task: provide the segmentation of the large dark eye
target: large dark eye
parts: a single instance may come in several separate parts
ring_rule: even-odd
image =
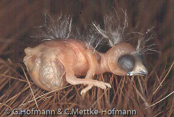
[[[119,57],[118,62],[119,67],[123,70],[127,71],[128,72],[132,71],[135,65],[135,60],[133,56],[131,55],[125,54],[127,55],[121,55],[123,56]]]

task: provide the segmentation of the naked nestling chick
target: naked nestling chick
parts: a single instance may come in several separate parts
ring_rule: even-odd
[[[108,83],[101,81],[93,80],[93,76],[96,74],[101,74],[105,72],[109,72],[118,75],[123,76],[130,75],[146,75],[147,71],[142,62],[140,58],[136,52],[136,48],[131,45],[127,43],[113,43],[111,48],[105,53],[101,53],[95,50],[95,48],[90,45],[88,45],[83,41],[72,38],[69,38],[71,29],[71,20],[64,20],[67,27],[59,27],[59,30],[56,29],[57,33],[62,33],[59,31],[64,30],[64,35],[59,34],[59,37],[54,37],[55,39],[48,38],[43,42],[37,46],[33,48],[29,47],[25,49],[26,56],[24,58],[24,62],[27,68],[29,74],[33,81],[41,88],[49,91],[54,90],[60,88],[64,86],[68,83],[74,85],[83,84],[88,86],[80,92],[85,94],[85,93],[94,86],[104,89],[112,86]],[[104,34],[101,29],[94,24],[94,26],[103,36]],[[85,79],[77,78],[80,76],[85,76]],[[56,39],[57,38],[62,38],[60,39]],[[107,36],[107,34],[104,35]]]

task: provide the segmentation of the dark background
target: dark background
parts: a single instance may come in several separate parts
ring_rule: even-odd
[[[174,34],[171,32],[174,28],[174,24],[173,20],[174,18],[172,5],[174,4],[173,0],[163,0],[157,1],[153,0],[145,1],[146,0],[140,1],[136,0],[132,1],[120,0],[94,0],[96,1],[90,0],[55,0],[57,1],[51,0],[43,0],[45,1],[37,0],[22,0],[24,1],[16,0],[12,1],[8,0],[1,0],[0,9],[0,39],[1,43],[0,47],[1,47],[0,51],[5,57],[9,57],[14,60],[16,59],[22,61],[23,50],[24,48],[33,44],[37,43],[38,40],[29,36],[37,35],[37,31],[36,27],[44,24],[45,20],[45,14],[49,14],[55,18],[61,14],[66,15],[71,15],[73,18],[73,25],[80,27],[83,31],[84,25],[91,25],[91,23],[95,21],[98,23],[103,24],[103,16],[110,13],[114,10],[119,11],[122,9],[126,11],[128,15],[129,30],[130,32],[134,31],[144,33],[148,29],[154,26],[155,27],[152,31],[154,32],[154,36],[158,42],[159,46],[158,46],[160,51],[167,51],[169,48],[172,49],[173,40]],[[172,56],[173,58],[173,54],[169,54]]]

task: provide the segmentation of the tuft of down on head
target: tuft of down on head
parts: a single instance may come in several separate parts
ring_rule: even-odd
[[[149,41],[153,39],[153,35],[151,35],[147,38],[149,39],[144,40],[143,38],[138,39],[137,48],[136,46],[136,51],[134,53],[141,55],[149,54],[153,54],[149,52],[154,52],[159,53],[161,52],[157,50],[156,51],[155,46],[158,45]],[[150,42],[150,44],[149,45],[146,43]]]

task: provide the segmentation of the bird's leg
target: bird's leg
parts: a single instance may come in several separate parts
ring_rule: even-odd
[[[92,51],[91,50],[87,50],[86,53],[86,58],[88,62],[89,66],[89,69],[85,78],[86,79],[80,79],[75,77],[73,72],[73,68],[67,67],[65,65],[66,71],[66,81],[71,84],[74,85],[82,84],[87,85],[89,85],[81,91],[81,94],[84,94],[94,86],[95,86],[99,87],[103,89],[106,89],[106,87],[110,87],[112,86],[108,83],[102,82],[103,81],[92,80],[93,77],[95,73],[97,62],[95,56],[94,56]],[[69,64],[68,66],[70,66]]]
[[[96,57],[95,56],[93,52],[91,51],[93,50],[88,50],[90,49],[86,50],[86,58],[88,62],[89,67],[89,71],[88,69],[86,76],[85,77],[85,79],[92,79],[95,74],[97,63]],[[86,92],[90,90],[93,86],[92,84],[89,84],[87,87],[82,90],[80,94],[83,95],[81,94],[86,94]]]

